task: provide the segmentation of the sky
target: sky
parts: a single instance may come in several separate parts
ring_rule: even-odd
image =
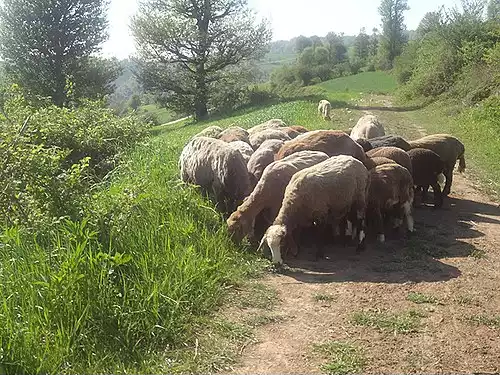
[[[348,35],[357,35],[363,26],[369,34],[374,27],[381,29],[378,8],[381,0],[248,0],[250,7],[256,11],[258,17],[266,18],[270,21],[273,32],[273,40],[287,40],[300,35],[310,36],[314,35],[323,36],[331,31]],[[108,56],[115,56],[121,59],[133,54],[135,50],[134,42],[129,29],[130,19],[137,11],[137,0],[111,0],[109,11],[109,18],[110,26],[109,33],[110,37],[103,47],[103,55]],[[410,30],[415,29],[426,12],[436,10],[442,5],[448,7],[459,6],[461,0],[407,0],[410,10],[405,13],[406,26]]]

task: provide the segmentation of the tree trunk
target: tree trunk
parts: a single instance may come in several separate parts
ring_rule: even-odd
[[[208,112],[206,102],[205,102],[197,97],[195,100],[195,118],[197,121],[204,120],[208,118]]]

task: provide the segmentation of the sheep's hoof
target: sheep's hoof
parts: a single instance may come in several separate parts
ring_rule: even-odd
[[[385,241],[385,235],[383,234],[379,234],[377,237],[377,241],[381,243],[384,243]]]

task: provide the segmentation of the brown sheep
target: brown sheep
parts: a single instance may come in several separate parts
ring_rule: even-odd
[[[250,175],[251,181],[254,187],[260,179],[265,168],[274,161],[275,155],[283,145],[284,141],[272,139],[264,141],[261,145],[252,155],[249,160],[247,164],[247,168]]]
[[[305,133],[307,133],[309,130],[306,128],[302,126],[296,125],[292,125],[294,126],[288,126],[288,128],[292,129],[302,134]]]
[[[443,196],[438,181],[439,175],[444,171],[444,164],[440,157],[434,152],[430,150],[422,148],[415,148],[408,151],[412,164],[412,175],[417,191],[422,191],[423,195],[422,198],[424,199],[429,186],[432,186],[434,194],[434,207],[441,207],[443,203]]]
[[[390,213],[396,211],[400,217],[401,210],[406,221],[408,232],[414,232],[414,224],[411,209],[414,197],[413,180],[409,171],[397,163],[378,165],[370,171],[370,185],[368,198],[367,219],[373,226],[378,237],[379,242],[385,242],[384,227],[384,217]]]
[[[271,163],[265,170],[261,178],[251,194],[231,215],[227,221],[229,231],[233,239],[238,242],[248,235],[253,236],[255,221],[258,215],[262,213],[266,214],[264,231],[274,220],[280,209],[286,187],[294,174],[299,171],[328,159],[327,155],[321,152],[311,151],[303,151],[294,154],[284,159]]]
[[[389,146],[401,148],[405,151],[411,150],[411,146],[406,140],[399,136],[391,135],[385,135],[379,137],[373,138],[369,140],[370,144],[372,148],[385,147],[389,147]]]
[[[286,188],[281,208],[272,226],[268,228],[260,243],[259,250],[270,249],[274,263],[282,264],[282,251],[290,250],[292,254],[298,254],[297,242],[293,237],[297,237],[297,230],[310,226],[312,222],[324,220],[335,223],[341,221],[352,211],[356,212],[356,224],[358,228],[358,251],[364,247],[364,223],[369,183],[369,173],[363,164],[351,156],[341,155],[332,157],[318,164],[295,173]]]
[[[362,162],[365,162],[366,158],[365,154],[361,146],[354,141],[347,135],[344,132],[336,130],[318,130],[302,134],[293,140],[286,142],[277,154],[275,159],[278,160],[299,151],[309,150],[325,152],[328,156],[346,155],[350,155],[356,158]]]
[[[409,142],[412,148],[424,148],[432,151],[439,155],[444,164],[444,173],[446,180],[445,186],[443,190],[443,195],[446,196],[450,194],[453,176],[453,170],[458,159],[459,161],[458,172],[462,173],[466,167],[465,159],[464,155],[465,151],[465,146],[456,138],[447,134],[434,134]]]
[[[412,171],[412,167],[410,158],[406,152],[399,148],[395,147],[378,147],[380,148],[372,149],[365,154],[369,157],[377,157],[375,156],[385,157],[392,160],[398,164],[404,167],[411,173]]]
[[[366,166],[369,171],[379,165],[387,164],[391,164],[395,162],[392,160],[386,157],[379,156],[375,156],[373,157],[367,157],[365,162],[365,166]]]

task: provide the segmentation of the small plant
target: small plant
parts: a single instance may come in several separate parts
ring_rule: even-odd
[[[284,316],[278,315],[259,314],[259,315],[252,316],[245,321],[246,324],[253,328],[279,322],[284,320],[285,318]]]
[[[436,301],[438,300],[434,297],[426,295],[416,292],[412,292],[408,294],[407,299],[408,300],[417,304],[434,303],[438,302]]]
[[[315,302],[332,302],[338,299],[336,298],[338,297],[327,294],[316,294],[312,297]]]
[[[500,329],[500,315],[489,317],[485,315],[477,315],[479,316],[474,316],[466,318],[467,321],[473,324],[478,325],[482,325],[487,326],[493,328]]]
[[[366,363],[366,360],[361,350],[350,343],[337,341],[331,341],[321,344],[314,344],[313,351],[325,357],[326,361],[321,367],[321,370],[328,374],[339,375],[357,373],[363,370]]]
[[[356,325],[365,326],[375,328],[381,331],[395,333],[405,334],[417,332],[420,325],[420,319],[425,316],[421,313],[413,310],[408,311],[408,312],[400,314],[390,314],[385,312],[375,311],[364,311],[355,313],[352,317],[351,322]]]

